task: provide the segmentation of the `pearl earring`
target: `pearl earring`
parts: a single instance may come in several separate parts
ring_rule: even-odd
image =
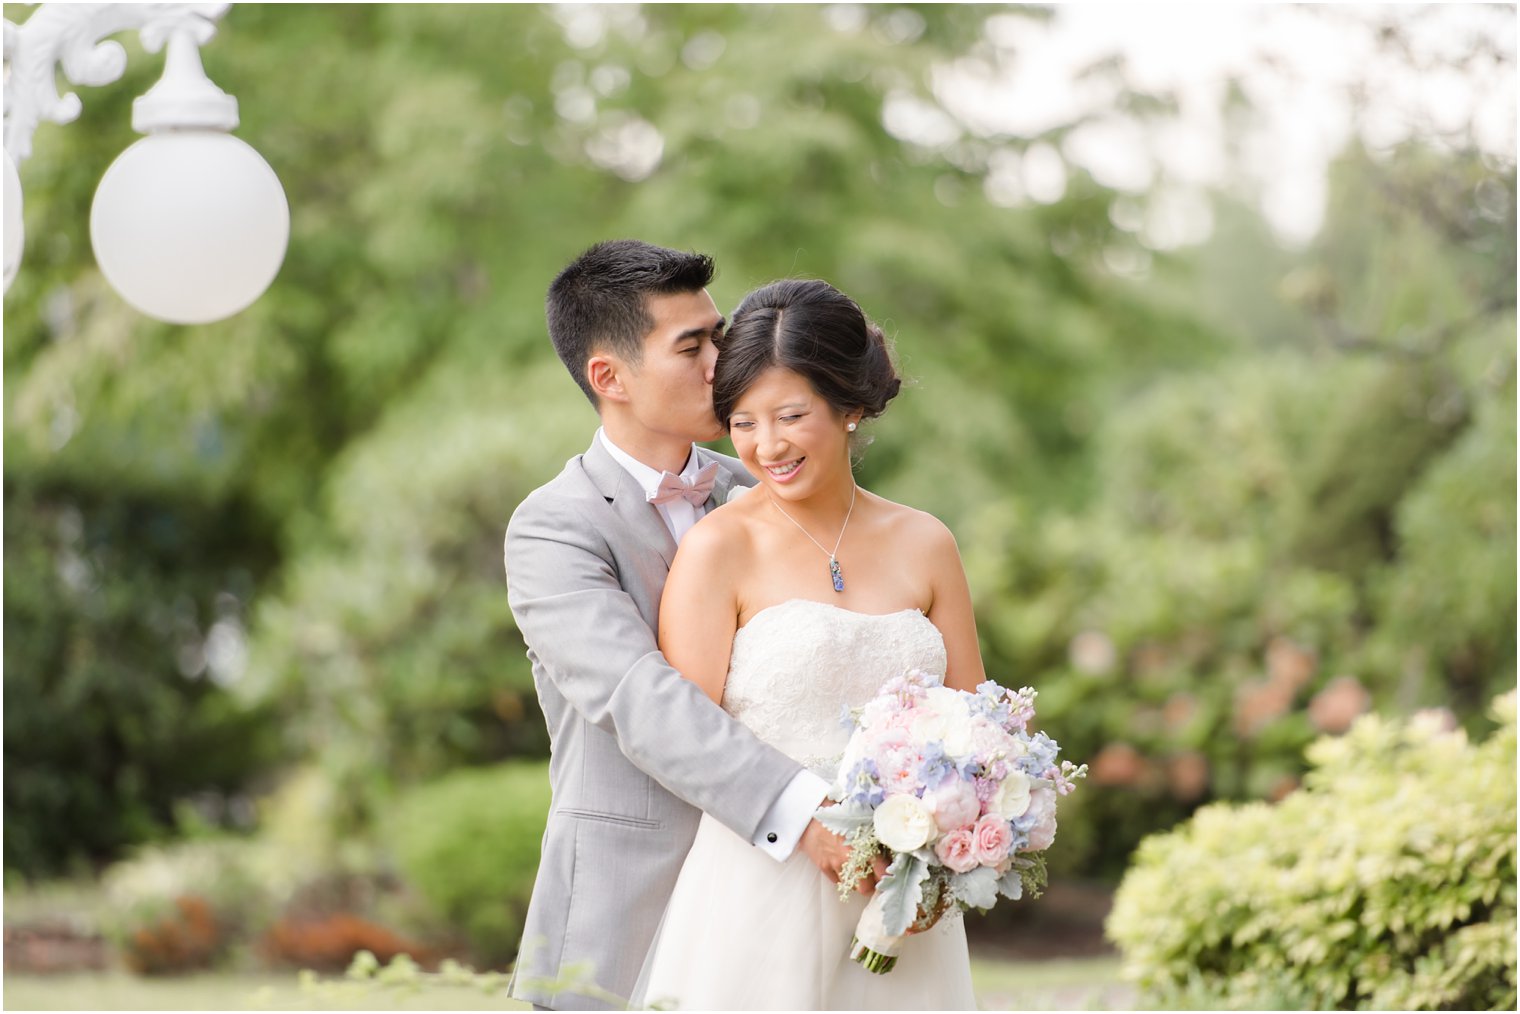
[[[851,422],[847,424],[847,429],[849,432],[853,432],[857,430],[857,425],[855,422]]]

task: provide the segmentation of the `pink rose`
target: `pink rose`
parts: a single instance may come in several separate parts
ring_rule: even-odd
[[[935,853],[946,867],[957,873],[964,873],[976,868],[979,864],[976,853],[976,844],[971,829],[962,827],[942,837],[935,845]]]
[[[1023,851],[1031,852],[1044,850],[1052,844],[1057,830],[1056,813],[1056,793],[1052,788],[1041,787],[1032,791],[1029,809],[1025,815],[1035,815],[1035,822],[1029,833],[1029,840]]]
[[[982,807],[973,784],[951,775],[935,789],[925,794],[925,801],[933,812],[940,832],[948,832],[960,827],[971,825],[976,821]]]
[[[975,825],[973,833],[976,860],[979,865],[994,866],[1000,863],[1007,857],[1012,845],[1012,829],[1007,821],[992,815],[982,817]]]

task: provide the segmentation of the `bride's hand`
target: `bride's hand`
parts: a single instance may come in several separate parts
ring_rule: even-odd
[[[806,827],[797,845],[833,883],[839,883],[840,873],[849,856],[849,850],[841,837],[831,832],[815,819],[811,819]]]
[[[910,936],[926,932],[934,927],[946,913],[950,910],[951,906],[948,902],[944,902],[932,913],[925,914],[920,908],[919,918],[905,931],[905,936]]]

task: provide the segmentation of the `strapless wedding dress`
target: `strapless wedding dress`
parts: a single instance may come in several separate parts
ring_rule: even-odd
[[[874,974],[848,959],[852,933],[866,901],[858,894],[842,902],[834,885],[799,851],[780,864],[704,814],[642,976],[639,1003],[684,1009],[731,1010],[969,1010],[975,1007],[963,920],[952,912],[931,930],[905,940],[895,969],[884,975]],[[943,676],[947,656],[938,629],[917,609],[882,615],[856,613],[825,603],[796,599],[760,611],[736,633],[722,707],[761,738],[831,781],[849,736],[845,712],[869,701],[886,681],[914,668]]]

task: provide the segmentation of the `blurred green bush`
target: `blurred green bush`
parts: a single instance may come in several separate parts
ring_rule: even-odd
[[[1435,191],[1451,186],[1415,151],[1384,164],[1350,152],[1336,167],[1335,196],[1325,234],[1294,283],[1320,294],[1292,299],[1309,333],[1277,349],[1255,335],[1256,351],[1205,369],[1156,377],[1116,406],[1093,433],[1093,492],[1085,509],[1054,512],[1027,495],[991,498],[961,531],[989,672],[1039,688],[1041,722],[1072,758],[1092,764],[1090,782],[1063,808],[1061,844],[1051,851],[1052,872],[1119,875],[1138,840],[1215,799],[1279,798],[1299,783],[1305,746],[1319,733],[1343,731],[1364,710],[1398,713],[1441,706],[1475,730],[1490,699],[1515,685],[1516,560],[1514,327],[1512,270],[1449,241],[1461,230],[1385,195],[1419,183]],[[1345,302],[1373,281],[1381,287],[1354,355],[1316,344],[1312,331],[1363,325],[1316,318],[1328,290]],[[1421,270],[1379,268],[1391,248],[1417,260]],[[1348,236],[1362,236],[1367,260],[1344,264]],[[1458,177],[1475,169],[1460,158],[1446,165]]]
[[[149,971],[181,971],[188,959],[210,959],[243,967],[308,967],[339,971],[360,948],[388,956],[404,951],[424,961],[434,954],[432,942],[449,943],[451,934],[414,888],[398,879],[389,852],[371,837],[336,835],[329,814],[335,802],[332,781],[314,766],[289,771],[277,790],[261,799],[258,834],[233,836],[207,828],[191,828],[183,840],[134,848],[128,857],[109,866],[100,878],[101,898],[93,920],[121,951],[131,967]],[[201,907],[217,934],[214,952],[198,954],[180,946],[199,923],[185,918],[186,899]]]
[[[260,533],[232,504],[209,509],[205,504],[147,496],[92,499],[5,482],[4,655],[4,862],[7,873],[37,877],[90,866],[130,844],[170,833],[178,804],[198,798],[217,819],[229,819],[229,803],[279,755],[273,708],[237,699],[218,682],[219,650],[236,652],[241,633],[239,592],[245,593],[259,554]]]
[[[1478,745],[1439,712],[1423,712],[1403,722],[1364,716],[1345,737],[1320,739],[1311,748],[1305,786],[1278,804],[1208,805],[1179,829],[1145,839],[1119,889],[1106,929],[1123,950],[1126,975],[1139,983],[1162,1008],[1183,1005],[1240,1009],[1515,1009],[1516,1000],[1516,699],[1513,690],[1492,705],[1499,728]]]
[[[515,956],[536,871],[550,800],[547,763],[510,762],[488,768],[459,770],[433,782],[403,790],[380,817],[381,835],[406,883],[418,891],[441,921],[464,932],[478,968],[502,968]]]

